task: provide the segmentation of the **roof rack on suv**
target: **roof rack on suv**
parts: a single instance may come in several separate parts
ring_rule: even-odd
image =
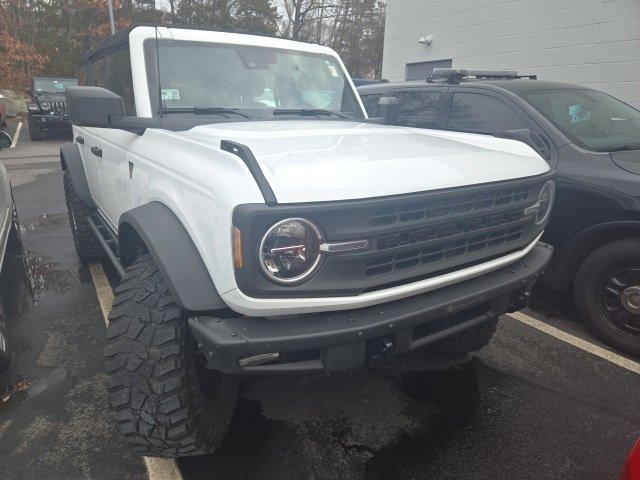
[[[431,74],[427,76],[426,82],[431,83],[439,81],[445,83],[458,83],[462,80],[471,78],[500,80],[505,79],[523,79],[523,78],[537,80],[537,75],[519,75],[517,71],[513,70],[484,70],[462,69],[439,68],[435,68]]]

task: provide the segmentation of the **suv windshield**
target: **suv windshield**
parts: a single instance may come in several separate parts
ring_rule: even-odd
[[[249,115],[257,109],[270,115],[275,110],[287,110],[286,114],[296,115],[316,112],[320,116],[319,110],[344,114],[361,119],[363,115],[354,93],[337,59],[328,55],[262,47],[182,41],[158,40],[159,58],[155,54],[156,40],[150,40],[146,45],[148,70],[150,74],[150,92],[158,92],[155,98],[161,97],[160,111],[177,113],[214,113],[217,108],[219,113],[226,115],[237,109]],[[333,115],[322,115],[323,118],[341,118]],[[155,72],[159,72],[159,86],[157,81]]]
[[[73,86],[77,86],[79,82],[75,79],[40,79],[36,78],[38,79],[34,79],[34,92],[37,93],[64,93],[68,87]]]
[[[578,145],[593,151],[607,151],[633,149],[640,149],[640,112],[626,104],[600,91],[576,89],[556,89],[552,90],[530,91],[523,94],[524,99],[544,115]]]

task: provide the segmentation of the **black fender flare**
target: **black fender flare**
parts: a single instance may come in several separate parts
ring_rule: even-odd
[[[616,220],[600,223],[587,228],[581,231],[576,235],[563,247],[558,256],[556,270],[559,274],[568,278],[572,278],[580,263],[587,256],[589,252],[605,243],[616,240],[620,235],[632,232],[640,236],[640,219],[636,220]]]
[[[228,308],[219,295],[201,257],[190,236],[178,218],[166,205],[154,201],[125,212],[120,217],[118,233],[121,262],[125,268],[135,259],[138,238],[142,241],[156,263],[180,307],[190,311],[204,311],[219,310]]]
[[[61,167],[63,171],[69,171],[74,188],[80,199],[90,208],[95,208],[88,184],[80,152],[76,144],[70,144],[60,147],[60,155]]]

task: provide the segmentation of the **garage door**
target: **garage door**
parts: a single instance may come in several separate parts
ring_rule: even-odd
[[[452,68],[452,59],[447,59],[445,60],[440,60],[406,64],[406,80],[426,80],[427,75],[431,74],[434,68]]]

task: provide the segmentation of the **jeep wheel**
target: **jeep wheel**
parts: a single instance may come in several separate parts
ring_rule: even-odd
[[[574,285],[574,296],[577,308],[582,318],[603,341],[625,352],[635,355],[640,355],[640,241],[628,239],[606,244],[593,252],[582,262],[576,274]]]
[[[41,127],[35,122],[30,119],[29,120],[28,122],[30,139],[33,141],[38,141],[42,140],[44,136]]]
[[[495,332],[497,327],[498,319],[493,319],[482,323],[479,325],[444,339],[426,348],[430,356],[447,359],[448,358],[463,357],[470,353],[478,351],[485,347],[489,343]]]
[[[127,270],[123,281],[116,290],[107,334],[106,365],[109,408],[119,430],[132,450],[140,455],[168,457],[191,456],[210,453],[220,446],[234,412],[238,389],[238,378],[206,369],[188,325],[186,316],[176,304],[170,291],[150,255],[142,255]]]
[[[92,212],[80,198],[76,192],[69,172],[65,171],[63,177],[64,190],[70,225],[76,251],[81,261],[87,263],[93,261],[98,261],[103,257],[104,253],[102,248],[98,240],[89,225],[87,218]]]

